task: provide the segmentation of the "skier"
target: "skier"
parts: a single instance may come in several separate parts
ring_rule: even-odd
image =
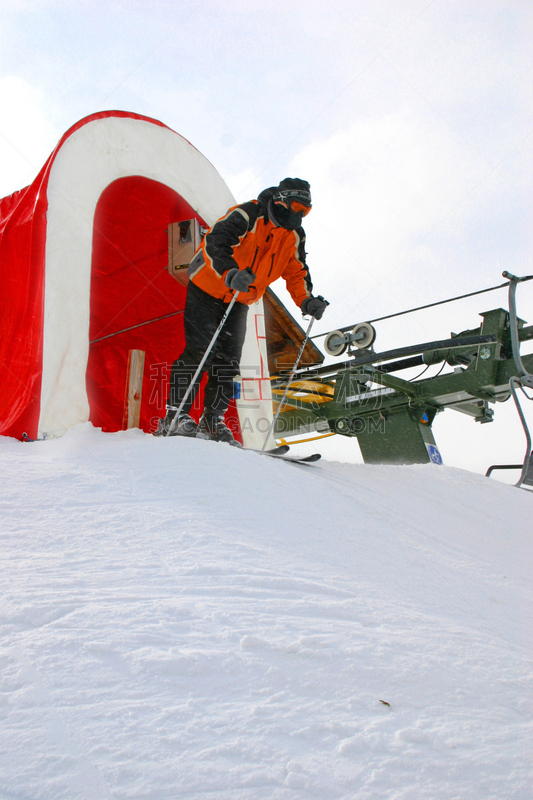
[[[189,280],[184,317],[186,347],[172,366],[166,417],[160,420],[156,435],[184,435],[238,444],[231,431],[224,423],[224,416],[233,394],[233,379],[239,372],[240,357],[245,336],[248,306],[261,298],[267,287],[282,276],[294,301],[304,314],[320,319],[328,303],[322,296],[313,297],[311,280],[305,259],[305,234],[301,222],[311,209],[310,183],[297,178],[285,178],[278,186],[265,189],[257,199],[233,207],[208,230],[188,269]],[[175,415],[209,344],[236,292],[238,296],[204,366],[208,376],[204,398],[204,410],[198,425],[190,414],[203,375],[199,375],[176,421]]]

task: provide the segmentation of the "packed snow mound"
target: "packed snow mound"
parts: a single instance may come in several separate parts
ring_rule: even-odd
[[[459,470],[433,466],[397,467],[323,463],[306,468],[215,443],[183,439],[157,439],[137,431],[105,435],[88,425],[75,427],[61,439],[31,444],[0,438],[2,526],[1,712],[3,717],[0,800],[202,799],[217,800],[375,800],[531,799],[533,711],[532,494]]]

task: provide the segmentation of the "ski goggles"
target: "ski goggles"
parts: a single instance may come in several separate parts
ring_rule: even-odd
[[[301,202],[296,200],[292,200],[289,204],[290,209],[295,213],[302,213],[304,217],[311,211],[312,205],[305,205]]]
[[[294,190],[285,190],[277,193],[273,200],[276,202],[282,202],[295,213],[302,213],[304,217],[309,213],[312,207],[310,193]],[[303,195],[308,195],[308,202],[303,202]],[[294,199],[296,195],[299,199]]]

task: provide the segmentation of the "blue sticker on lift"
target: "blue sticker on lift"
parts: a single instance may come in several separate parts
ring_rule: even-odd
[[[429,457],[432,463],[439,465],[442,465],[443,463],[442,457],[438,449],[435,445],[426,444],[427,449]]]

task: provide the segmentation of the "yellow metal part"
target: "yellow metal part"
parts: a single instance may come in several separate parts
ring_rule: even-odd
[[[335,432],[329,432],[329,433],[305,439],[295,441],[291,440],[290,442],[283,438],[277,440],[278,445],[288,445],[304,443],[313,441],[325,438],[336,435]]]
[[[333,385],[312,381],[301,380],[292,382],[289,387],[285,400],[296,399],[304,403],[322,404],[333,400],[335,389]],[[281,398],[285,390],[284,388],[272,388],[273,401],[275,402],[277,394]],[[282,410],[283,411],[289,408],[291,404],[287,403]]]

